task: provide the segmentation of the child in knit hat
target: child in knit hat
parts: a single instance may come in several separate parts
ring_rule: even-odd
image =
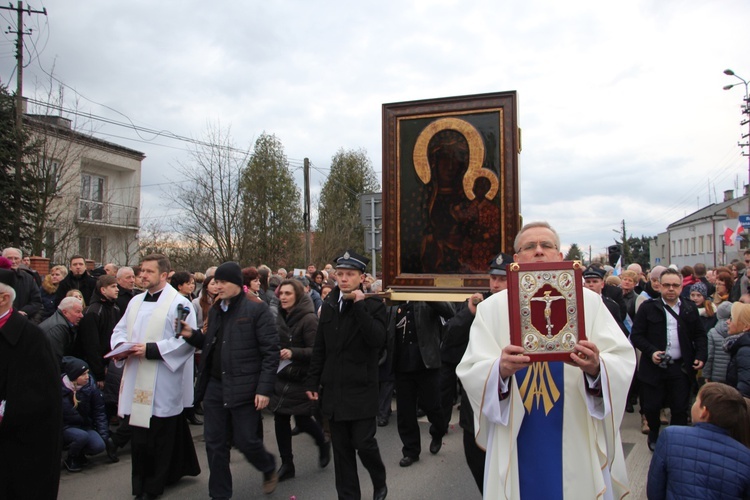
[[[109,435],[108,421],[102,396],[88,372],[89,368],[86,362],[74,357],[67,356],[62,359],[62,372],[63,444],[68,447],[68,455],[64,463],[69,472],[80,472],[87,462],[86,455],[97,455],[106,449],[111,461],[118,461],[117,456],[113,455],[114,447]]]

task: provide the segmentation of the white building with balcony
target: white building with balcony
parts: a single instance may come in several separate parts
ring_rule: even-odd
[[[53,219],[46,233],[47,247],[53,255],[46,255],[53,263],[66,264],[71,255],[80,254],[100,265],[111,261],[119,265],[132,265],[138,262],[138,243],[141,172],[141,164],[145,157],[143,153],[72,130],[71,121],[63,117],[26,114],[24,123],[42,145],[41,151],[48,168],[54,172],[55,198],[50,207]]]

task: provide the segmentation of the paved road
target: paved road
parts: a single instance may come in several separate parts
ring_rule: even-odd
[[[428,422],[421,423],[423,452],[420,461],[408,468],[399,467],[398,462],[401,457],[401,444],[397,433],[394,414],[388,427],[378,428],[377,437],[388,474],[389,499],[451,499],[472,500],[481,498],[465,463],[462,445],[462,430],[457,426],[458,414],[454,412],[450,432],[445,436],[443,447],[439,454],[432,456],[428,450],[429,443]],[[232,451],[232,469],[234,480],[234,499],[268,498],[305,500],[310,499],[336,499],[333,462],[325,469],[317,468],[317,447],[309,436],[301,435],[294,438],[296,478],[279,484],[275,494],[265,497],[261,491],[262,475],[248,464],[238,451]],[[128,448],[122,451],[120,463],[110,464],[104,455],[91,458],[93,463],[80,473],[74,474],[62,470],[59,499],[132,499],[130,484],[131,461]],[[622,429],[633,499],[645,499],[645,485],[650,455],[646,445],[646,438],[640,432],[640,420],[637,414],[626,414]],[[162,498],[184,500],[208,498],[208,470],[201,427],[191,426],[201,466],[203,472],[196,478],[185,478],[166,490]],[[278,457],[273,428],[273,417],[267,413],[264,422],[266,447]],[[359,474],[364,499],[372,497],[372,487],[367,472],[360,466]]]

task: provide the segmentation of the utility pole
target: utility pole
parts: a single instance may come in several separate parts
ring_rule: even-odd
[[[23,1],[18,1],[15,9],[10,3],[8,7],[0,6],[0,10],[9,10],[16,11],[17,15],[17,27],[16,31],[9,30],[9,33],[13,33],[17,35],[16,47],[16,58],[17,62],[16,75],[16,124],[17,138],[16,165],[15,180],[16,188],[14,196],[14,210],[21,214],[22,208],[22,178],[23,154],[21,140],[23,133],[23,47],[24,49],[23,37],[25,33],[23,26],[23,15],[25,11],[29,15],[34,13],[47,15],[46,7],[42,11],[34,10],[28,6],[24,12]],[[21,227],[16,227],[14,231],[14,245],[20,248],[21,240]],[[32,34],[30,29],[27,34]]]
[[[311,224],[310,201],[310,164],[308,158],[304,158],[303,170],[304,174],[304,217],[305,245],[305,269],[311,262]]]

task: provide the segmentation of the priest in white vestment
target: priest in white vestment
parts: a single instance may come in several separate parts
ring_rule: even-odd
[[[484,483],[484,498],[497,499],[546,498],[551,499],[621,499],[629,493],[627,477],[619,430],[630,384],[635,368],[635,352],[598,295],[583,289],[586,340],[579,341],[568,362],[531,362],[521,347],[510,344],[510,334],[507,290],[497,293],[480,303],[471,329],[468,348],[456,371],[468,395],[474,413],[477,445],[487,450]],[[549,262],[562,260],[559,236],[546,222],[525,225],[516,238],[514,261],[519,262]]]
[[[193,405],[193,364],[194,348],[174,334],[179,305],[190,309],[185,322],[196,328],[196,315],[188,301],[166,282],[170,266],[169,260],[164,255],[154,254],[145,257],[141,265],[141,276],[146,292],[133,297],[121,319],[115,327],[111,339],[112,349],[126,342],[134,345],[115,362],[124,366],[119,396],[118,413],[121,417],[129,416],[129,423],[133,430],[132,446],[132,487],[135,498],[153,498],[162,494],[165,486],[185,475],[197,475],[200,471],[192,439],[182,410]]]

